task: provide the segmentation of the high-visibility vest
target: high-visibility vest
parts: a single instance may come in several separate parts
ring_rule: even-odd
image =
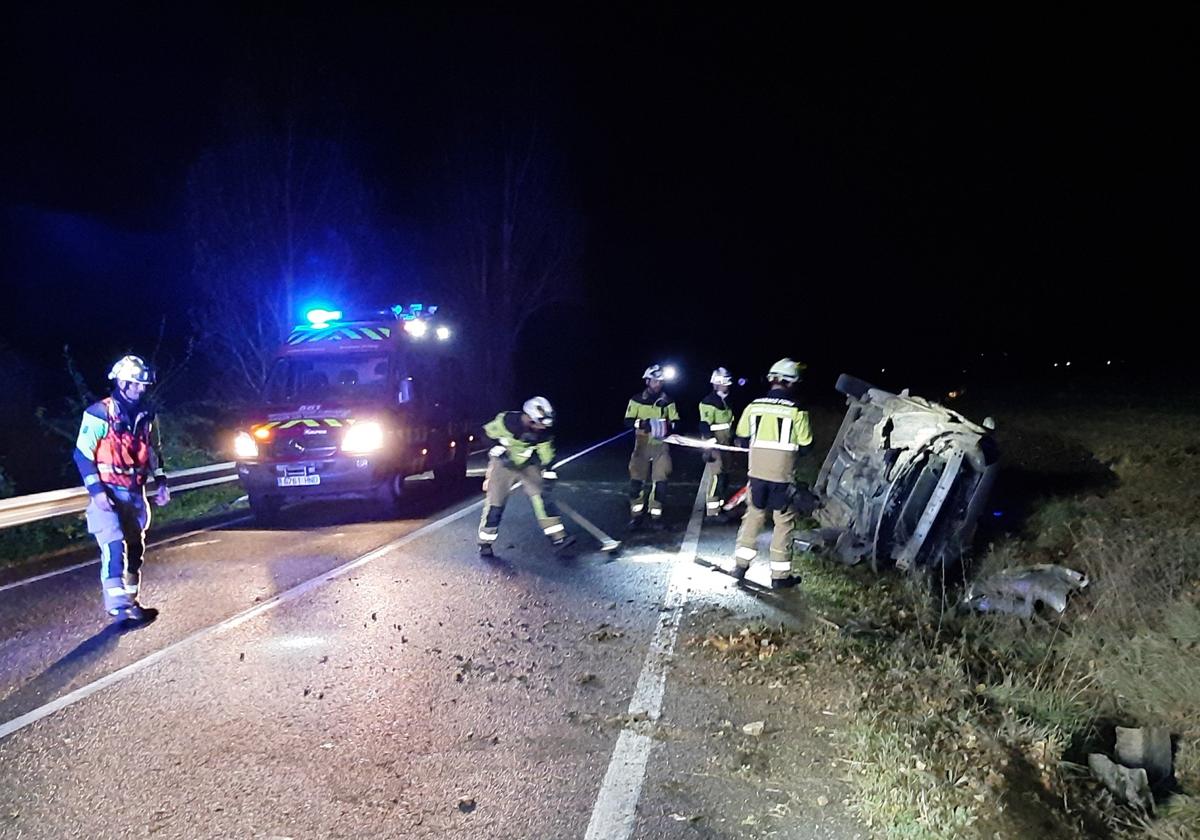
[[[792,482],[796,460],[801,448],[811,445],[812,437],[808,412],[781,389],[774,389],[765,397],[757,399],[750,403],[740,417],[736,430],[736,437],[749,439],[749,476],[767,481]]]

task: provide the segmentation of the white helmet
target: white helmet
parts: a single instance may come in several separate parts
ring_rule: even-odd
[[[555,411],[550,402],[545,397],[535,396],[526,401],[523,405],[522,410],[530,419],[547,427],[553,426],[555,416]]]
[[[117,381],[132,382],[148,385],[154,384],[156,376],[153,367],[146,362],[141,357],[134,355],[126,355],[115,362],[108,375],[108,379]]]
[[[783,358],[776,362],[770,369],[767,375],[768,380],[779,380],[790,384],[799,381],[802,372],[807,366],[797,362],[789,358]]]
[[[715,386],[731,387],[733,380],[728,370],[723,367],[719,367],[712,372],[710,379],[710,383]]]
[[[653,364],[646,369],[643,375],[643,379],[647,381],[652,380],[665,381],[666,375],[661,365],[657,364]]]

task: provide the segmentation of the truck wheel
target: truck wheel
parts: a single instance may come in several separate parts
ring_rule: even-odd
[[[253,515],[260,524],[267,525],[275,524],[278,520],[281,506],[281,502],[279,498],[273,496],[253,495],[249,495],[249,504]]]
[[[399,510],[404,496],[405,477],[402,473],[398,472],[391,475],[380,487],[377,492],[376,497],[382,512],[385,516],[394,514]]]

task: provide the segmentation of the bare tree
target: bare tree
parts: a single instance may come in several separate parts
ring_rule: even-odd
[[[490,405],[499,405],[513,396],[515,362],[520,334],[531,326],[553,304],[569,301],[577,295],[579,259],[582,245],[582,227],[565,185],[562,160],[535,130],[501,132],[486,143],[462,144],[458,155],[447,162],[452,184],[447,205],[451,215],[441,242],[448,251],[443,263],[446,279],[455,296],[450,305],[467,315],[479,384]]]
[[[194,277],[200,298],[197,314],[204,348],[226,375],[226,390],[236,394],[257,393],[265,380],[274,351],[298,317],[299,295],[308,290],[334,297],[356,278],[364,257],[374,246],[367,189],[336,141],[303,135],[289,118],[278,131],[252,126],[239,140],[205,153],[190,169],[188,188],[188,215],[194,243]]]

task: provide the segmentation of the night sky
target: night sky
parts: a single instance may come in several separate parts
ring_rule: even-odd
[[[446,147],[463,128],[535,122],[567,163],[564,188],[587,227],[579,302],[544,313],[523,338],[519,383],[530,390],[631,394],[647,362],[682,361],[694,392],[717,362],[753,379],[782,354],[807,360],[823,383],[845,369],[894,387],[985,357],[1045,369],[1052,359],[1074,358],[1077,370],[1115,358],[1127,366],[1191,364],[1189,293],[1197,268],[1190,236],[1195,226],[1195,27],[1167,6],[1101,19],[1096,9],[998,15],[821,17],[764,9],[710,11],[606,5],[589,10],[373,12],[256,5],[238,11],[35,8],[13,10],[4,27],[5,111],[0,272],[13,310],[2,341],[31,371],[58,371],[61,346],[70,342],[97,385],[113,353],[150,343],[164,314],[174,342],[188,331],[191,248],[182,210],[187,169],[204,150],[236,136],[238,104],[252,101],[270,119],[288,103],[318,130],[339,140],[371,189],[380,222],[400,243],[421,240]],[[397,298],[414,266],[397,258]],[[44,399],[62,383],[38,372]]]

